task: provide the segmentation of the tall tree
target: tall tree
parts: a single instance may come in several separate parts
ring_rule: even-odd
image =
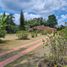
[[[57,24],[57,20],[55,15],[49,15],[48,17],[47,24],[48,22],[48,26],[53,27],[55,27]]]
[[[21,11],[20,16],[20,30],[25,30],[25,23],[24,18],[23,11]]]
[[[15,25],[13,18],[14,20],[14,18],[13,14],[9,14],[7,19],[7,23],[6,30],[8,33],[14,33],[16,30],[16,23]]]

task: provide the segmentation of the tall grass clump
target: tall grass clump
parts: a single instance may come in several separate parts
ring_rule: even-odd
[[[62,33],[61,34],[58,32],[57,33],[53,33],[52,35],[47,35],[48,39],[47,39],[47,43],[44,43],[45,41],[43,41],[43,43],[44,45],[43,46],[44,48],[43,49],[45,49],[46,45],[49,46],[50,53],[48,54],[48,56],[46,56],[46,59],[44,55],[44,59],[43,59],[44,61],[40,63],[43,63],[41,64],[41,67],[44,67],[44,65],[46,65],[46,67],[63,67],[67,65],[67,39],[65,38],[65,35],[66,33],[64,33],[64,35],[62,35]],[[45,62],[45,60],[47,60],[47,63],[44,63]],[[45,54],[45,51],[44,54]],[[66,31],[65,31],[66,32]],[[42,65],[43,64],[43,65]]]
[[[18,31],[17,33],[18,39],[22,40],[23,38],[23,40],[28,39],[29,39],[28,36],[28,32],[26,31]]]
[[[32,38],[37,37],[38,34],[37,31],[33,31],[32,30],[31,35]]]
[[[66,57],[67,57],[67,43],[65,38],[63,38],[65,37],[58,34],[60,33],[55,33],[57,34],[53,34],[53,36],[49,36],[50,42],[49,46],[50,44],[50,54],[51,52],[50,56],[49,60],[50,58],[50,64],[53,64],[55,66],[64,67],[65,63],[67,63],[67,60],[63,59]],[[52,65],[52,67],[53,67],[53,66]]]

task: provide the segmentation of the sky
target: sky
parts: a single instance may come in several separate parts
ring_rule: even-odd
[[[6,14],[12,13],[10,14],[14,14],[15,19],[14,20],[15,23],[18,24],[19,24],[20,10],[23,10],[25,18],[26,19],[28,20],[34,18],[42,17],[46,19],[47,19],[49,15],[54,14],[55,14],[56,18],[57,18],[58,22],[59,25],[63,24],[64,26],[64,22],[67,22],[67,0],[0,0],[0,14],[2,14],[5,10]]]

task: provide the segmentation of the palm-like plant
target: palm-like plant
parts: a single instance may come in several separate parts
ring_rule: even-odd
[[[4,37],[6,32],[5,27],[6,29],[6,21],[8,16],[5,15],[5,13],[2,15],[0,15],[0,37]]]

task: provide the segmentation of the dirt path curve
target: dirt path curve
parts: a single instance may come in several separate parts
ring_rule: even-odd
[[[34,44],[38,42],[39,42],[40,38],[38,38],[33,42],[35,43],[31,42],[30,41],[23,45],[12,49],[8,51],[1,53],[0,52],[0,57],[7,54],[11,52],[16,51],[22,48],[25,48]]]
[[[38,44],[34,44],[34,45],[28,48],[23,51],[19,52],[19,54],[13,56],[1,62],[0,63],[0,67],[3,67],[8,64],[16,60],[22,56],[32,51],[43,44],[42,39],[40,39],[40,42]]]

